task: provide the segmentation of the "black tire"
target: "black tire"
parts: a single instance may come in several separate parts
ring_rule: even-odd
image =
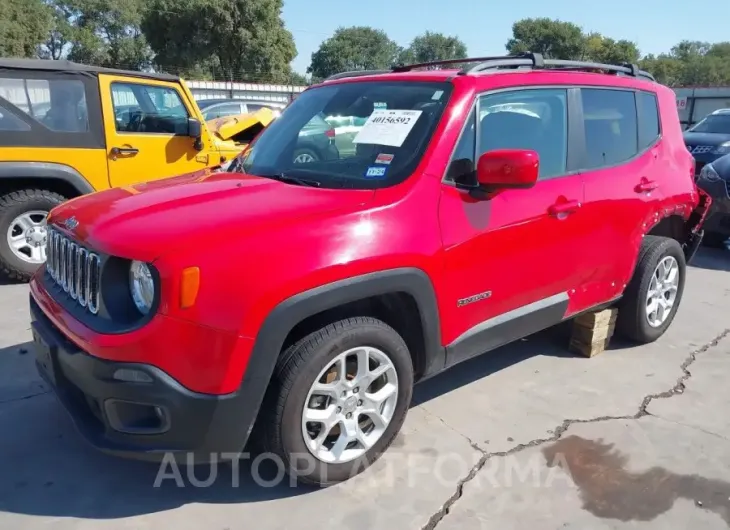
[[[663,335],[674,319],[682,298],[686,274],[685,256],[679,243],[673,239],[657,236],[645,236],[640,249],[639,256],[633,277],[628,285],[618,306],[618,311],[616,327],[618,334],[629,340],[642,344],[653,342]],[[655,327],[650,325],[646,313],[646,301],[652,276],[661,260],[668,256],[673,256],[677,262],[679,270],[679,276],[675,300],[669,315],[661,325]]]
[[[311,157],[313,161],[320,161],[321,157],[314,149],[306,148],[297,148],[293,153],[292,158],[293,162],[298,157],[303,155],[307,155]],[[303,163],[305,162],[300,162]]]
[[[285,470],[300,482],[309,485],[324,486],[341,482],[361,472],[374,462],[390,446],[401,427],[411,402],[413,382],[413,367],[408,348],[399,334],[391,327],[379,320],[367,317],[356,317],[336,322],[310,334],[286,350],[281,357],[261,412],[264,416],[261,422],[263,449],[277,456],[284,465]],[[336,464],[323,462],[312,455],[307,448],[302,431],[302,412],[310,387],[322,370],[339,354],[349,349],[365,345],[375,347],[388,355],[394,365],[398,379],[397,401],[391,421],[382,435],[363,456],[349,462]]]
[[[723,249],[727,247],[725,244],[728,238],[728,237],[722,234],[715,232],[706,232],[702,240],[702,245],[712,248],[719,248]]]
[[[0,273],[14,280],[27,281],[40,265],[28,261],[24,261],[14,254],[9,245],[7,237],[11,222],[25,212],[36,210],[49,212],[56,206],[64,202],[66,198],[56,193],[47,190],[33,189],[27,189],[10,192],[0,196]]]

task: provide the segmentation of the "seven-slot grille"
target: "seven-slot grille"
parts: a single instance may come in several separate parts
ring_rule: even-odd
[[[100,288],[99,278],[101,261],[99,256],[76,243],[53,228],[48,228],[46,269],[53,281],[58,285],[74,300],[93,314],[97,313],[99,308]]]

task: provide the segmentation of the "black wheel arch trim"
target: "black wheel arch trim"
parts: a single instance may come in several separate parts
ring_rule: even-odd
[[[76,170],[70,166],[64,164],[47,162],[15,161],[0,161],[0,184],[4,178],[41,178],[54,179],[63,181],[72,186],[81,194],[87,194],[95,191],[92,185]]]
[[[279,303],[268,315],[255,338],[253,349],[239,388],[238,396],[241,401],[241,417],[237,420],[249,426],[245,439],[249,437],[287,335],[300,322],[310,316],[347,303],[374,296],[398,292],[404,292],[412,296],[416,302],[419,310],[424,336],[426,368],[422,380],[441,371],[445,364],[445,349],[441,344],[440,320],[434,287],[428,275],[420,269],[408,267],[386,270],[348,278],[314,288],[293,296]]]

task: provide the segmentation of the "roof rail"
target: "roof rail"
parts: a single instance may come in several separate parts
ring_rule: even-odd
[[[587,71],[598,70],[637,77],[642,77],[654,81],[656,80],[650,73],[640,70],[636,64],[629,64],[615,65],[590,62],[553,59],[543,59],[542,54],[532,53],[518,54],[484,61],[470,68],[464,68],[459,73],[463,75],[483,72],[491,69],[506,68],[518,68],[549,69]]]
[[[381,74],[390,73],[394,70],[387,69],[389,70],[362,70],[342,72],[328,77],[324,80],[325,82],[344,78],[364,76],[371,75],[376,75]]]
[[[468,63],[478,63],[474,66],[462,68],[458,74],[465,75],[479,73],[494,69],[507,68],[551,69],[560,70],[591,71],[597,70],[636,77],[641,77],[655,82],[655,78],[650,73],[640,70],[636,64],[628,64],[614,65],[579,61],[552,59],[544,59],[543,54],[527,52],[522,54],[444,60],[412,64],[408,65],[400,64],[394,66],[388,70],[370,70],[352,71],[335,74],[325,79],[327,81],[351,77],[382,74],[394,72],[408,72],[416,69],[434,66],[444,66]]]

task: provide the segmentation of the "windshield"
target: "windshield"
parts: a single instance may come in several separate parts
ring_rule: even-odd
[[[716,114],[714,115],[710,115],[702,120],[689,130],[689,132],[709,133],[720,134],[730,134],[730,114]]]
[[[449,99],[452,86],[448,83],[394,82],[371,82],[364,81],[317,87],[305,91],[284,110],[280,117],[269,125],[243,155],[236,167],[246,173],[267,177],[292,177],[313,182],[322,187],[375,188],[390,186],[402,181],[410,175],[420,160]]]

